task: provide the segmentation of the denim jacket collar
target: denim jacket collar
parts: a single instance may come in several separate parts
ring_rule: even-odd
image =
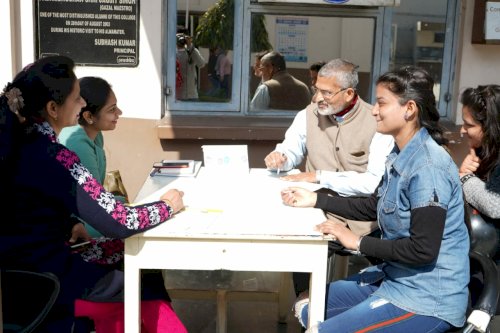
[[[389,155],[386,162],[387,170],[393,169],[400,174],[405,170],[406,165],[413,159],[414,155],[429,137],[428,132],[426,128],[422,127],[411,139],[404,148],[400,151],[396,144],[393,150]]]

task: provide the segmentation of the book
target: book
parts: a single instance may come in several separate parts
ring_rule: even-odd
[[[187,166],[183,166],[185,165],[180,166],[170,165],[166,167],[159,164],[155,163],[152,170],[150,174],[151,177],[157,176],[180,177],[195,177],[198,173],[201,167],[202,163],[201,161],[193,161]],[[157,162],[162,163],[163,162]],[[158,165],[158,167],[155,166]]]
[[[163,174],[175,174],[173,175],[182,174],[190,174],[194,172],[194,160],[163,160],[160,162],[154,163],[153,168],[157,169],[157,172]]]

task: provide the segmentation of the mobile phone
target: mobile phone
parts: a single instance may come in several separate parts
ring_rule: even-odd
[[[171,162],[165,161],[161,162],[155,162],[153,165],[154,168],[188,168],[191,166],[190,165],[189,161],[173,161]]]

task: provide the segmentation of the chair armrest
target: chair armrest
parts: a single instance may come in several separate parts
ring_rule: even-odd
[[[499,294],[499,289],[498,272],[497,267],[493,259],[486,255],[475,251],[470,251],[469,255],[470,259],[478,262],[483,273],[484,285],[483,290],[477,301],[473,306],[473,310],[480,310],[486,312],[491,316],[495,316]]]

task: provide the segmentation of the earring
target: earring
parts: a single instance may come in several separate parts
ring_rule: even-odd
[[[89,119],[88,124],[92,125],[90,124],[93,124],[93,122],[94,121],[90,120]]]
[[[409,118],[408,113],[405,113],[404,116],[404,120],[407,121],[408,121]]]

